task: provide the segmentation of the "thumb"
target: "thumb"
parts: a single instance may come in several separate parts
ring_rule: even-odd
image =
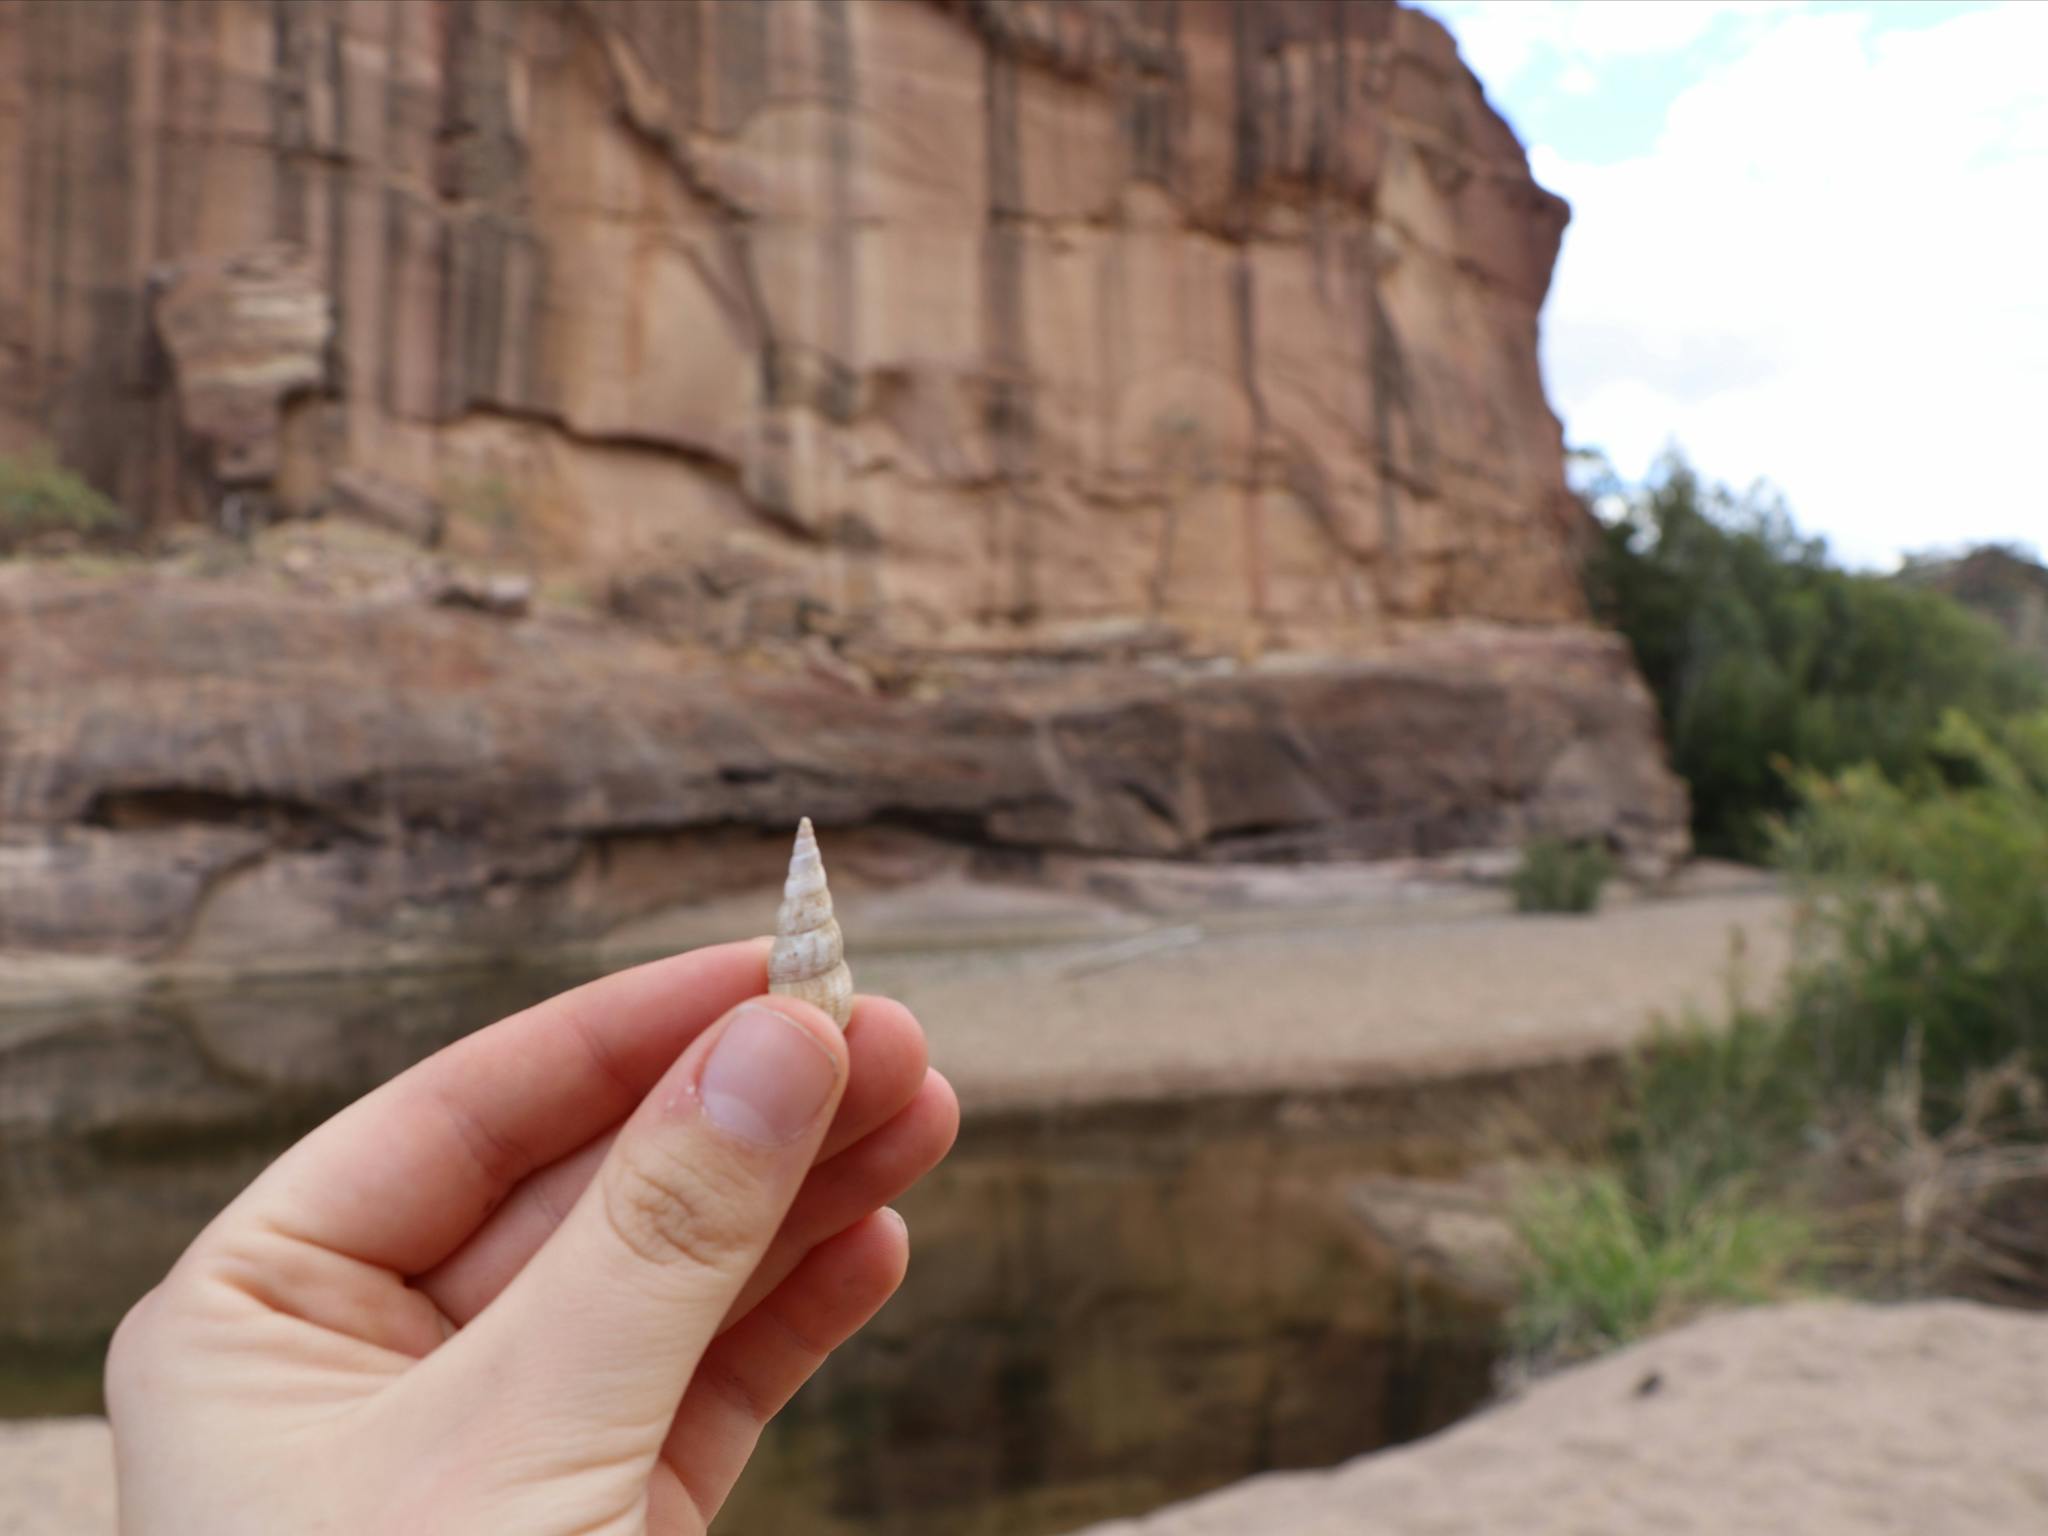
[[[497,1299],[429,1361],[467,1384],[488,1383],[488,1403],[475,1404],[504,1429],[563,1425],[565,1413],[579,1416],[578,1429],[605,1432],[607,1454],[655,1453],[707,1346],[765,1251],[807,1173],[846,1083],[848,1057],[843,1035],[818,1008],[775,996],[743,1002],[692,1044],[627,1120],[595,1178],[550,1239]]]

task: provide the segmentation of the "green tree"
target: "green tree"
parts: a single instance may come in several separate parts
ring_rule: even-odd
[[[1874,1090],[1914,1050],[1935,1112],[1953,1113],[1971,1076],[2017,1060],[2037,1075],[2048,1075],[2048,713],[2012,719],[1990,730],[1958,712],[1945,719],[1935,741],[1949,783],[1916,791],[1863,766],[1836,776],[1800,774],[1801,814],[1778,833],[1779,855],[1806,894],[1807,957],[1792,978],[1793,1037],[1816,1078],[1838,1087]]]
[[[1988,723],[2028,708],[2044,698],[2044,679],[1990,625],[1938,592],[1833,566],[1823,541],[1800,535],[1780,498],[1761,488],[1742,494],[1705,483],[1674,453],[1639,487],[1625,487],[1610,472],[1593,477],[1588,496],[1606,515],[1584,570],[1595,615],[1627,636],[1659,707],[1675,768],[1691,787],[1695,844],[1704,852],[1754,860],[1768,853],[1768,820],[1794,807],[1789,771],[1835,772],[1867,762],[1893,779],[1908,779],[1936,768],[1935,736],[1945,711]]]

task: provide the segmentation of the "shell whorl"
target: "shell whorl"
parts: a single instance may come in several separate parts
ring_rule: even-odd
[[[798,830],[777,918],[774,942],[768,962],[770,992],[808,1001],[831,1015],[843,1030],[849,1022],[853,993],[851,973],[844,959],[843,935],[835,919],[823,864],[810,819],[805,817]]]

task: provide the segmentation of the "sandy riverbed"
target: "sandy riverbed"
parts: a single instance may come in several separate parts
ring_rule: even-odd
[[[1191,916],[1106,942],[857,956],[860,987],[902,997],[927,1025],[935,1054],[969,1107],[1323,1086],[1393,1074],[1438,1075],[1478,1063],[1542,1061],[1612,1049],[1692,1006],[1718,1014],[1735,977],[1755,991],[1773,985],[1791,953],[1789,903],[1765,884],[1707,886],[1665,900],[1620,902],[1595,918],[1513,915],[1497,892],[1422,891],[1403,902],[1270,913]]]

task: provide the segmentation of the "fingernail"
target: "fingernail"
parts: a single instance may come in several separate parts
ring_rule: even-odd
[[[907,1223],[902,1215],[895,1208],[886,1206],[881,1208],[882,1215],[892,1221],[901,1231],[907,1235]]]
[[[807,1029],[763,1003],[743,1004],[728,1020],[699,1078],[699,1098],[709,1119],[723,1131],[763,1145],[778,1145],[796,1138],[813,1124],[830,1096],[838,1075],[837,1062]]]

